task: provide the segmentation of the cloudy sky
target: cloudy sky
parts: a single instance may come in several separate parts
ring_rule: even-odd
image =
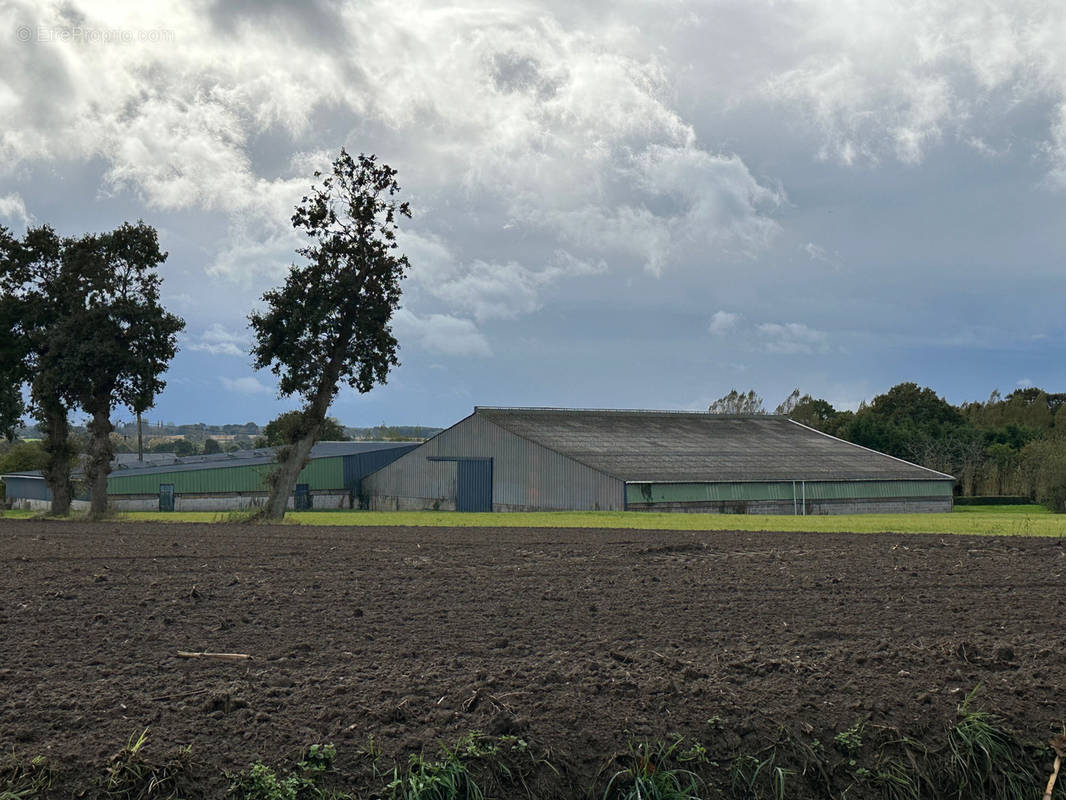
[[[340,394],[331,412],[346,424],[452,424],[477,404],[700,409],[732,388],[757,390],[772,407],[795,387],[849,408],[906,379],[929,385],[955,403],[1030,384],[1063,391],[1066,287],[1066,16],[1052,0],[869,0],[623,0],[574,2],[260,1],[146,3],[34,3],[0,0],[0,223],[21,233],[27,224],[50,223],[65,234],[104,230],[140,217],[157,228],[166,251],[164,302],[188,324],[152,420],[263,423],[296,402],[277,398],[273,375],[250,369],[246,317],[264,290],[280,282],[297,246],[289,221],[293,206],[340,149],[374,153],[394,167],[414,213],[401,238],[411,265],[395,326],[403,363],[381,389]]]

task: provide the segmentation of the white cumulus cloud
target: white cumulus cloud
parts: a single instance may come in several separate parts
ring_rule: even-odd
[[[226,376],[220,376],[219,379],[224,388],[228,391],[245,394],[271,394],[275,391],[270,387],[262,383],[253,376],[246,376],[238,378],[230,378]]]
[[[247,356],[250,348],[250,339],[246,334],[231,332],[219,323],[212,323],[201,334],[197,340],[189,342],[185,346],[188,350],[205,352],[214,355]]]
[[[719,310],[712,315],[709,327],[709,332],[713,335],[720,335],[734,329],[742,318],[742,314]]]
[[[10,194],[0,195],[0,218],[5,218],[25,226],[32,224],[34,218],[28,212],[23,198],[18,193],[8,193]]]
[[[403,307],[397,311],[393,318],[393,329],[398,339],[404,342],[409,342],[423,351],[447,356],[466,357],[486,357],[491,355],[491,349],[487,340],[472,321],[444,314],[429,314],[421,317]]]
[[[756,328],[762,348],[771,353],[790,354],[812,354],[826,351],[828,344],[828,337],[826,333],[812,328],[802,323],[761,323]]]

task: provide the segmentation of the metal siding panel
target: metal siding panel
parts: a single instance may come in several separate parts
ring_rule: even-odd
[[[49,501],[53,498],[51,492],[43,479],[24,477],[9,477],[5,479],[6,495],[8,499],[16,498]]]
[[[386,466],[406,454],[417,448],[419,444],[412,444],[407,447],[397,447],[344,456],[343,471],[344,487],[350,490],[357,490],[362,478]]]
[[[344,489],[343,466],[343,456],[313,459],[300,473],[298,477],[298,483],[307,483],[310,490]]]
[[[626,485],[626,498],[628,503],[780,500],[793,500],[793,482],[739,482],[735,483],[631,483]],[[795,481],[795,497],[800,500],[805,496],[807,500],[887,498],[951,497],[953,484],[949,481],[877,481],[829,482]]]
[[[264,479],[271,465],[246,465],[242,466],[229,466],[193,471],[157,472],[146,475],[111,475],[108,481],[108,493],[115,495],[138,494],[157,494],[161,484],[173,484],[176,495],[251,492],[266,491]]]
[[[112,473],[108,481],[108,494],[113,495],[142,494],[158,494],[160,484],[173,484],[175,494],[213,494],[263,492],[267,491],[266,477],[273,468],[273,464],[253,465],[226,465],[198,470],[188,470],[169,472],[154,472],[146,475]],[[299,473],[298,482],[309,484],[311,490],[344,489],[344,455],[314,459]]]
[[[621,510],[623,503],[622,482],[502,429],[475,414],[458,423],[386,467],[364,478],[363,491],[372,496],[391,497],[455,499],[455,462],[427,461],[428,457],[477,457],[494,459],[493,482],[493,503],[499,505],[551,509],[586,509]]]

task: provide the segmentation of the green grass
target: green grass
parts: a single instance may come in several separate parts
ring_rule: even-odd
[[[877,532],[1061,537],[1066,536],[1066,515],[1054,515],[1039,506],[968,506],[946,514],[884,514],[817,516],[684,514],[641,512],[533,512],[499,513],[330,511],[289,512],[286,522],[308,525],[363,526],[549,527],[607,528],[655,530],[707,530],[842,532],[872,533]],[[117,515],[120,520],[160,522],[226,522],[232,519],[228,512],[129,512]],[[4,518],[28,518],[36,516],[34,512],[3,511]]]
[[[999,514],[1032,515],[1051,514],[1050,510],[1043,506],[1035,504],[1028,504],[1024,505],[980,505],[958,506],[954,507],[954,513],[975,513],[986,514],[990,513]]]

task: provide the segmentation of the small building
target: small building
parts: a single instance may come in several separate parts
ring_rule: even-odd
[[[108,480],[109,507],[118,510],[233,510],[263,506],[268,494],[266,478],[274,466],[275,448],[261,449],[195,456],[156,458],[140,462],[124,458],[113,463]],[[312,449],[310,462],[301,472],[289,508],[350,508],[358,505],[360,480],[365,476],[417,447],[417,443],[360,441],[356,442],[320,442]],[[39,471],[0,476],[5,482],[7,499],[14,508],[48,509],[52,495]],[[76,497],[72,505],[75,509],[88,507],[88,495],[78,490],[81,473],[74,473]]]
[[[476,407],[473,414],[363,479],[362,490],[373,510],[431,509],[476,511],[623,510],[778,514],[825,514],[891,512],[946,512],[952,510],[953,477],[836,438],[780,416],[728,416],[692,412]]]

